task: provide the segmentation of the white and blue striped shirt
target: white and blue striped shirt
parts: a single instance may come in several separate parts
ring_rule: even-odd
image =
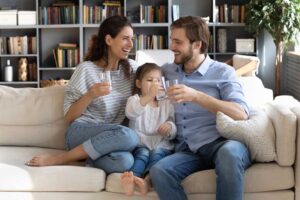
[[[105,123],[114,124],[121,124],[125,117],[125,108],[128,97],[132,95],[132,91],[133,85],[134,75],[132,74],[129,79],[125,76],[124,71],[121,66],[117,71],[111,71],[111,76],[112,88],[111,92],[107,95],[99,97],[94,99],[82,114],[82,115],[75,120],[77,122]],[[89,89],[93,85],[100,82],[98,74],[104,70],[103,68],[99,67],[90,61],[86,61],[79,64],[76,69],[71,78],[66,88],[65,94],[64,105],[64,114],[66,115],[71,105],[83,96]],[[136,65],[133,60],[129,60],[131,65],[135,72]]]

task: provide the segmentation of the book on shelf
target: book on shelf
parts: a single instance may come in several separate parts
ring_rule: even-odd
[[[239,5],[229,4],[225,3],[225,4],[216,5],[216,22],[227,23],[244,23],[245,17],[245,5]]]
[[[52,49],[52,51],[55,63],[55,67],[57,68],[60,66],[58,64],[57,51],[56,49]]]
[[[167,6],[162,5],[156,6],[148,5],[144,5],[140,4],[140,23],[162,23],[167,22]]]
[[[75,43],[60,43],[59,42],[58,47],[65,48],[76,48],[77,46],[77,44]]]
[[[34,36],[30,36],[24,35],[26,36],[18,36],[4,37],[0,37],[0,54],[18,55],[23,54],[23,55],[30,54],[36,54],[37,49],[36,45],[36,37]]]
[[[79,23],[79,7],[76,5],[72,5],[68,6],[53,6],[45,7],[47,6],[39,7],[39,23],[47,25],[48,24],[75,24]]]
[[[53,1],[52,6],[59,6],[57,7],[62,6],[72,6],[76,4],[74,2],[70,0],[71,1],[60,1],[54,2]]]
[[[71,67],[75,67],[79,62],[79,49],[76,43],[59,43],[57,47],[57,48],[52,50],[54,59],[55,65],[57,68]]]

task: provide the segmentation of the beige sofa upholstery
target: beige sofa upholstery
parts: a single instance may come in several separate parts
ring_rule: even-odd
[[[72,165],[40,167],[30,167],[23,164],[34,155],[46,153],[55,153],[65,151],[64,138],[67,125],[64,121],[62,112],[64,93],[64,86],[44,88],[15,88],[0,86],[0,200],[51,200],[55,199],[62,200],[87,200],[144,199],[158,199],[157,194],[152,190],[146,197],[136,194],[132,197],[128,197],[123,194],[119,179],[120,174],[105,174],[103,170],[82,166],[82,163]],[[270,106],[277,110],[272,118],[272,122],[284,121],[292,118],[290,127],[274,126],[280,131],[288,130],[282,142],[292,145],[281,145],[277,153],[282,158],[286,158],[281,166],[277,162],[263,163],[256,163],[247,170],[245,176],[245,200],[300,200],[300,188],[299,184],[300,178],[299,170],[300,140],[297,136],[299,132],[300,120],[300,104],[289,96],[275,99]],[[183,181],[183,185],[190,199],[215,200],[216,182],[216,176],[213,170],[207,170],[192,174]]]

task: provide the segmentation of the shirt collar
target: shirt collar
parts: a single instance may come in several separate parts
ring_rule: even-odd
[[[208,54],[207,54],[204,60],[197,68],[193,73],[197,73],[197,72],[201,74],[202,75],[206,75],[204,74],[208,71],[209,67],[213,61],[209,56]],[[183,65],[181,64],[179,65],[177,65],[177,70],[178,72],[182,72],[184,73],[183,69]]]

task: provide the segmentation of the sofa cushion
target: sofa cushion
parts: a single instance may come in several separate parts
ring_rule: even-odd
[[[62,152],[59,150],[31,147],[0,147],[0,175],[1,179],[0,184],[0,191],[71,191],[86,192],[88,191],[93,192],[100,191],[104,188],[105,182],[105,172],[99,169],[82,166],[73,166],[69,165],[59,166],[33,167],[26,166],[24,163],[34,156],[47,153],[57,153]]]
[[[280,103],[274,101],[267,104],[265,109],[274,126],[276,135],[276,147],[277,161],[279,165],[284,166],[290,166],[294,164],[296,152],[296,138],[297,122],[297,118],[295,114],[291,111],[289,107]]]
[[[250,151],[252,160],[255,160],[261,162],[267,162],[276,160],[275,145],[275,135],[273,126],[271,121],[268,116],[264,111],[258,110],[251,110],[249,116],[249,120],[234,120],[228,116],[221,112],[217,112],[217,128],[220,134],[224,137],[230,139],[239,141],[243,143],[247,146]]]
[[[274,163],[269,163],[267,164],[254,164],[246,171],[245,176],[245,192],[262,192],[280,190],[288,189],[294,187],[294,173],[292,167],[281,167]],[[216,193],[216,176],[214,170],[205,170],[193,174],[189,176],[183,180],[182,184],[185,190],[188,194],[205,193]],[[123,189],[120,182],[120,174],[115,173],[108,175],[105,187],[106,191],[119,193],[123,193]]]
[[[0,145],[29,146],[47,147],[52,148],[64,149],[65,145],[64,138],[67,125],[64,119],[63,114],[64,87],[62,86],[43,88],[15,88],[3,86],[0,86],[0,108],[1,112],[0,119]]]
[[[265,88],[263,84],[261,79],[255,76],[250,76],[248,77],[240,77],[238,78],[243,87],[243,91],[249,105],[250,106],[256,108],[264,108],[264,107],[267,102],[271,102],[273,99],[273,92],[271,89]]]

